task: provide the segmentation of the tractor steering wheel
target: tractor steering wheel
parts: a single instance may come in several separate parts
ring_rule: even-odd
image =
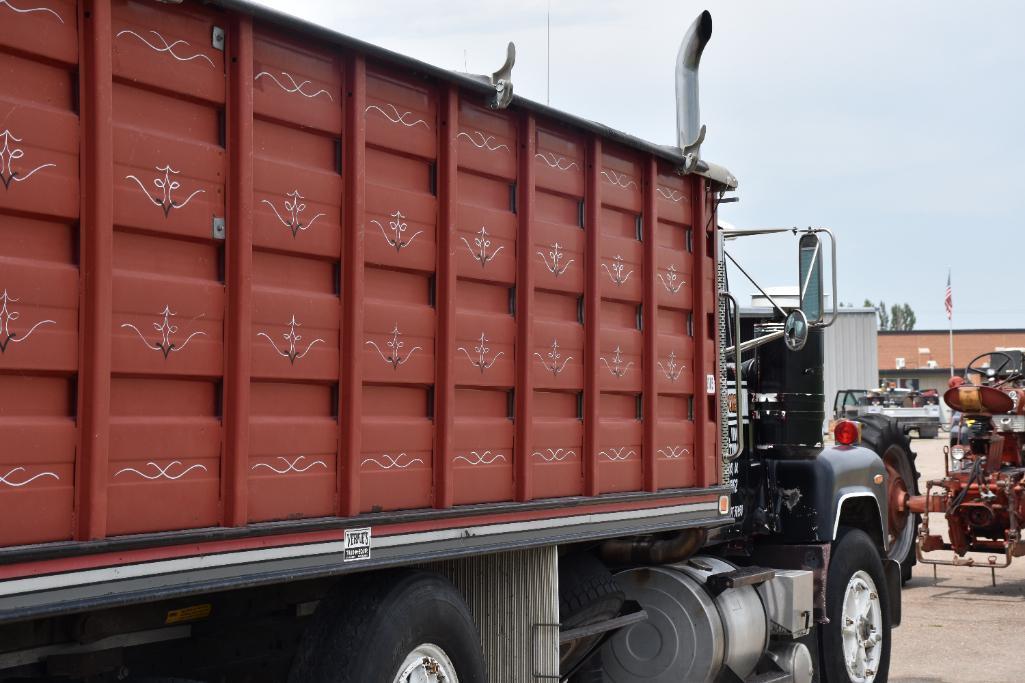
[[[999,375],[1001,371],[1009,365],[1013,363],[1013,359],[1006,353],[999,351],[991,351],[979,355],[972,359],[965,368],[964,378],[967,383],[969,373],[975,373],[980,375],[984,378],[995,377]],[[980,360],[987,357],[992,358],[988,368],[976,367],[975,363]],[[993,364],[997,357],[1003,358],[1002,362],[996,366]]]

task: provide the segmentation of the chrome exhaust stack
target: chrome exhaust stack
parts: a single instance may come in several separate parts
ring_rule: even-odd
[[[685,34],[678,50],[675,75],[677,119],[677,143],[684,155],[692,156],[695,163],[700,157],[700,146],[705,134],[705,127],[701,125],[699,95],[699,66],[702,53],[712,34],[712,16],[706,9],[694,21]]]

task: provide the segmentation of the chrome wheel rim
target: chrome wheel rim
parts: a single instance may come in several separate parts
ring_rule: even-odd
[[[850,578],[844,595],[840,625],[845,663],[850,680],[855,683],[872,683],[876,678],[883,650],[883,625],[881,603],[875,583],[868,573],[859,570]]]
[[[458,683],[458,676],[451,660],[441,648],[431,643],[425,643],[416,647],[405,657],[392,683]]]

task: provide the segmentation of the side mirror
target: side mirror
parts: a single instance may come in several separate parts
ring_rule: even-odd
[[[804,348],[809,336],[809,327],[807,319],[804,313],[801,309],[794,309],[788,315],[784,323],[783,337],[786,347],[791,351],[799,351]]]
[[[821,242],[817,234],[807,233],[800,238],[799,245],[799,284],[800,292],[799,305],[806,317],[806,321],[821,322],[824,316],[824,305],[822,255]]]

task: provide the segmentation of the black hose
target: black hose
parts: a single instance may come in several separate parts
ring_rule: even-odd
[[[981,456],[975,460],[969,479],[966,485],[959,493],[956,499],[949,506],[946,514],[950,514],[960,506],[967,494],[971,486],[975,481],[980,472],[982,461],[983,458]]]

